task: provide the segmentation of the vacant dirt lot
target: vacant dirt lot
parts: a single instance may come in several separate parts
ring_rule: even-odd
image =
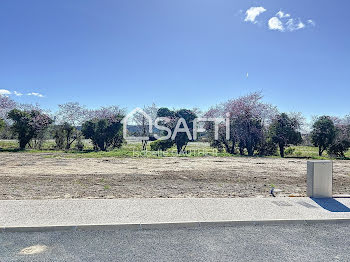
[[[291,194],[305,197],[306,187],[306,160],[288,159],[228,157],[168,158],[157,159],[141,158],[132,158],[78,159],[59,157],[52,158],[49,154],[9,153],[0,153],[0,199],[30,199],[63,198],[125,198],[162,197],[166,198],[187,197],[268,197],[270,185],[275,184],[277,188],[282,189],[281,195],[287,196]],[[350,161],[334,161],[334,194],[350,194]]]

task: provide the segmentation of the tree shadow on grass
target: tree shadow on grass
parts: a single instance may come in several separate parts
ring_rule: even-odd
[[[18,152],[22,152],[26,151],[18,148],[0,148],[0,152],[11,152],[9,153]]]
[[[41,152],[45,153],[46,152],[61,153],[80,154],[95,152],[99,152],[98,151],[87,149],[82,151],[74,150],[66,150],[68,151],[54,149],[50,148],[51,149],[41,149],[43,150],[35,149],[29,149],[11,148],[0,148],[0,153],[2,152],[13,153],[17,152],[34,153]]]
[[[331,212],[350,212],[350,208],[349,208],[335,199],[333,198],[311,198],[313,201],[323,208]]]

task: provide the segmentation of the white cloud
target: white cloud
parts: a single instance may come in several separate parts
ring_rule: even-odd
[[[8,90],[4,89],[0,89],[0,96],[3,95],[9,95],[12,93]]]
[[[266,11],[267,10],[263,7],[250,7],[246,12],[246,16],[244,20],[244,21],[249,22],[256,23],[256,21],[255,20],[257,16],[258,16],[262,13]]]
[[[300,21],[300,19],[297,23],[294,19],[289,19],[286,23],[287,29],[292,32],[293,31],[305,28],[305,24]]]
[[[301,29],[305,27],[305,24],[300,21],[299,22],[297,26],[298,29]]]
[[[284,13],[284,12],[280,10],[280,11],[276,13],[276,17],[277,16],[281,18],[285,18],[290,17],[290,14],[286,13]]]
[[[279,10],[275,15],[269,19],[268,20],[267,24],[269,29],[278,31],[282,32],[286,32],[287,31],[291,32],[309,27],[314,26],[316,25],[314,21],[310,19],[304,22],[299,18],[293,18],[290,14],[285,12],[281,10]],[[268,10],[261,6],[259,7],[250,7],[250,8],[246,10],[245,15],[246,14],[244,21],[248,22],[252,22],[253,24],[257,24],[258,22],[256,19],[260,14]]]
[[[270,30],[275,30],[284,31],[284,27],[280,19],[276,17],[273,17],[269,19],[268,24]]]
[[[315,26],[316,25],[314,21],[310,19],[306,21],[308,22],[307,23],[313,26]]]
[[[23,94],[19,92],[15,91],[14,90],[14,95],[18,96],[22,96]]]
[[[39,93],[33,92],[26,94],[29,96],[34,96],[41,97],[41,98],[45,96]]]
[[[4,89],[0,89],[0,96],[5,96],[12,95],[19,96],[23,96],[23,94],[19,92],[15,91],[12,92],[8,90]],[[44,97],[44,95],[36,92],[31,92],[26,94],[28,96],[34,96],[42,98]]]

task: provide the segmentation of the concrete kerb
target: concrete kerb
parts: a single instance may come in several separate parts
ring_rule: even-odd
[[[323,224],[350,223],[350,219],[334,218],[336,219],[330,219],[290,220],[283,219],[275,220],[244,221],[217,221],[195,222],[185,222],[163,223],[137,224],[116,224],[94,225],[83,225],[53,226],[44,226],[22,227],[2,227],[1,232],[43,232],[66,231],[107,230],[121,230],[125,229],[134,230],[166,229],[194,228],[207,227],[232,227],[243,226],[284,225],[294,225],[306,224],[304,225]]]

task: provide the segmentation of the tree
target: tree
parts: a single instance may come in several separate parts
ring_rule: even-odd
[[[83,151],[85,145],[84,144],[82,140],[82,136],[80,134],[77,138],[76,142],[75,147],[78,151]]]
[[[105,151],[109,148],[120,148],[123,142],[122,125],[121,121],[124,116],[119,114],[109,118],[108,119],[104,118],[97,118],[84,122],[82,126],[82,132],[86,139],[91,139],[94,146],[95,150],[100,150]]]
[[[41,143],[43,136],[44,132],[52,122],[49,116],[37,110],[27,111],[23,111],[16,109],[12,109],[8,114],[9,119],[13,121],[11,128],[17,136],[19,141],[19,145],[21,150],[25,149],[26,145],[33,139],[35,139],[39,142],[35,142],[35,147],[41,147]]]
[[[5,121],[8,115],[8,112],[17,107],[17,103],[10,98],[9,97],[0,95],[0,118],[4,120]]]
[[[56,145],[56,148],[62,150],[65,148],[65,136],[64,131],[61,125],[58,125],[53,128],[53,137],[55,141]]]
[[[217,149],[222,152],[224,148],[226,152],[231,154],[235,154],[236,135],[235,130],[232,119],[230,119],[230,136],[228,140],[226,137],[226,127],[225,123],[217,123],[218,133],[218,139],[215,139],[215,123],[212,121],[206,121],[204,124],[204,129],[206,130],[207,136],[211,146]],[[227,117],[225,110],[224,105],[219,105],[212,108],[207,111],[203,116],[210,119],[216,119]]]
[[[29,142],[29,146],[32,148],[41,149],[44,141],[47,137],[48,139],[48,134],[47,130],[49,126],[53,123],[53,120],[45,113],[44,113],[38,108],[38,109],[29,111],[32,118],[30,123],[34,131],[34,135],[32,139]]]
[[[79,131],[74,127],[68,123],[66,122],[61,125],[55,126],[54,133],[54,138],[56,143],[56,147],[60,149],[64,149],[69,150],[71,147],[72,143],[78,139],[80,135],[80,131]]]
[[[59,110],[56,115],[57,119],[56,119],[58,123],[67,123],[73,126],[74,127],[80,126],[88,117],[88,112],[89,112],[85,107],[81,105],[77,102],[68,102],[68,103],[57,105],[59,106]]]
[[[269,128],[269,135],[273,142],[277,144],[280,150],[280,156],[284,158],[284,153],[285,147],[291,144],[297,145],[302,142],[301,133],[297,130],[300,128],[300,124],[297,118],[291,117],[284,113],[282,113],[275,118]]]
[[[3,119],[0,118],[0,131],[5,127],[5,123]]]
[[[260,92],[255,92],[235,99],[231,99],[224,103],[210,109],[204,116],[208,118],[229,118],[230,125],[230,135],[228,140],[226,137],[226,128],[225,123],[219,124],[219,135],[218,139],[215,139],[214,134],[214,123],[210,122],[205,123],[205,128],[208,132],[208,137],[211,145],[219,149],[225,148],[226,152],[231,154],[235,154],[235,147],[238,143],[240,154],[244,155],[244,150],[247,149],[249,155],[253,155],[255,150],[257,149],[259,145],[264,139],[264,129],[265,127],[277,113],[277,109],[271,105],[262,102],[262,96]]]
[[[4,120],[0,118],[0,139],[3,139],[5,137],[6,139],[6,134],[3,133],[6,133],[6,128],[5,130],[6,124]]]
[[[182,109],[174,111],[167,108],[160,108],[157,113],[157,117],[165,117],[169,119],[168,123],[161,123],[165,126],[169,128],[172,132],[172,139],[171,137],[172,142],[170,141],[162,143],[164,149],[165,145],[169,148],[175,143],[177,147],[177,152],[179,153],[184,151],[189,141],[193,140],[192,135],[189,137],[187,133],[183,132],[176,132],[176,127],[180,128],[184,128],[184,125],[188,125],[187,126],[189,133],[193,134],[193,120],[197,117],[195,113],[191,110],[186,109]]]
[[[333,155],[333,156],[345,158],[345,152],[349,150],[350,146],[350,125],[342,124],[337,124],[336,129],[336,136],[333,142],[329,147],[327,151],[329,155]]]
[[[125,110],[120,108],[119,106],[114,105],[112,106],[102,107],[98,109],[89,110],[87,111],[85,119],[87,120],[96,119],[108,119],[112,121],[114,120],[116,116],[125,115]]]
[[[273,139],[266,137],[268,138],[264,139],[263,140],[259,145],[257,149],[258,155],[261,156],[270,156],[277,155],[277,148],[276,144],[271,140]]]
[[[254,151],[262,140],[263,136],[263,131],[262,120],[258,118],[253,117],[248,111],[246,114],[239,115],[233,122],[233,126],[234,126],[238,142],[240,154],[243,155],[244,153],[244,149],[247,149],[248,155],[253,157]]]
[[[183,109],[176,111],[175,115],[178,120],[183,119],[187,125],[190,134],[193,134],[193,122],[196,117],[197,117],[195,113],[190,110],[186,109]],[[179,153],[185,150],[186,147],[189,141],[194,139],[191,137],[189,138],[187,134],[184,132],[178,132],[175,137],[174,141],[177,147],[177,152]]]
[[[311,140],[314,146],[317,146],[319,149],[319,156],[322,156],[322,154],[334,141],[336,137],[336,128],[332,120],[329,116],[322,116],[317,119],[313,125],[313,129],[311,133]]]

